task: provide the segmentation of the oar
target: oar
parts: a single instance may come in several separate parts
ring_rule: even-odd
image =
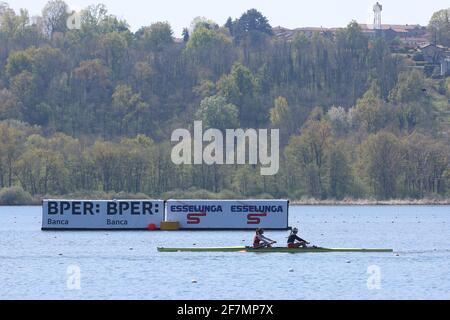
[[[304,242],[306,242],[305,246],[306,245],[305,247],[299,247],[302,248],[319,248],[319,247],[315,245],[311,245],[311,243],[307,241]]]
[[[272,241],[271,243],[258,246],[259,247],[252,247],[255,249],[265,248],[269,246],[270,245],[278,243],[276,241]]]

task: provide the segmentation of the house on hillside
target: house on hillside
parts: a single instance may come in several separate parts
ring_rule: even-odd
[[[427,45],[420,46],[420,50],[422,53],[425,61],[431,64],[438,64],[445,58],[447,49],[444,46],[431,44],[425,44]]]
[[[424,61],[430,65],[436,67],[434,68],[439,68],[439,72],[441,76],[449,75],[450,67],[450,49],[446,47],[439,45],[427,44],[420,47],[419,49],[422,54]]]
[[[378,1],[373,7],[374,17],[373,24],[359,24],[361,30],[368,38],[373,39],[382,38],[391,44],[391,48],[404,51],[410,49],[414,49],[428,41],[428,32],[427,27],[416,24],[411,25],[409,24],[402,25],[394,24],[382,24],[382,13],[383,7]],[[331,28],[315,27],[299,28],[292,30],[281,27],[275,27],[273,30],[276,37],[291,41],[296,34],[302,34],[309,38],[317,34],[323,35],[332,39],[341,28]]]
[[[380,29],[374,29],[372,25],[360,24],[361,30],[368,38],[372,39],[377,37],[381,37],[390,42],[397,38],[403,46],[412,47],[417,47],[427,42],[428,36],[426,27],[418,25],[391,25],[385,24],[381,25]],[[317,34],[328,37],[332,39],[339,30],[343,30],[344,28],[305,27],[290,29],[279,26],[273,28],[274,35],[277,37],[288,41],[293,39],[296,34],[302,34],[309,38],[310,38]]]
[[[389,42],[395,39],[400,40],[402,44],[409,45],[419,45],[425,43],[427,40],[427,31],[426,27],[418,25],[398,25],[384,24],[380,26],[380,29],[374,29],[373,25],[364,24],[360,24],[363,33],[370,38],[379,37],[383,38]]]

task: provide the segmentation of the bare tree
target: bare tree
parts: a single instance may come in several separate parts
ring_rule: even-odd
[[[47,3],[42,12],[43,21],[45,34],[51,37],[55,32],[65,32],[67,29],[67,20],[69,15],[68,10],[68,5],[64,1],[60,0],[52,0]]]
[[[3,12],[7,10],[9,7],[8,3],[4,2],[5,1],[0,1],[0,15],[4,13]]]

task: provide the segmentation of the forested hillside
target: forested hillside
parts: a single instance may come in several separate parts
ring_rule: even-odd
[[[450,193],[449,103],[450,79],[427,79],[421,70],[409,67],[403,56],[391,53],[389,45],[382,38],[368,39],[355,21],[333,36],[317,34],[309,38],[299,33],[291,42],[274,37],[269,21],[257,10],[249,10],[240,17],[219,23],[199,18],[183,31],[183,39],[175,39],[169,23],[157,22],[132,32],[127,23],[108,13],[104,5],[94,5],[83,10],[80,29],[67,29],[68,9],[64,2],[57,0],[48,2],[40,17],[31,18],[25,10],[16,12],[0,1],[0,189],[0,197],[9,198],[22,189],[34,196],[53,196],[74,194],[137,193],[155,197],[197,196],[230,197],[310,197],[318,199],[369,198],[385,199],[402,198],[448,197]],[[171,162],[171,133],[178,128],[191,128],[196,119],[213,128],[279,128],[281,140],[280,171],[273,177],[263,177],[256,166],[221,166],[217,165],[177,166]],[[442,39],[448,39],[450,28],[447,23],[447,31],[440,29]]]

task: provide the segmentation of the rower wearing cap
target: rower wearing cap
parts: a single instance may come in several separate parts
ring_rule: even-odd
[[[253,247],[256,248],[266,248],[264,247],[270,248],[272,244],[276,243],[276,241],[270,239],[264,236],[264,230],[260,228],[258,228],[254,237],[253,243]]]
[[[290,235],[288,238],[288,248],[296,248],[305,247],[309,244],[311,244],[309,242],[301,238],[296,234],[298,234],[298,230],[297,228],[293,228]]]

